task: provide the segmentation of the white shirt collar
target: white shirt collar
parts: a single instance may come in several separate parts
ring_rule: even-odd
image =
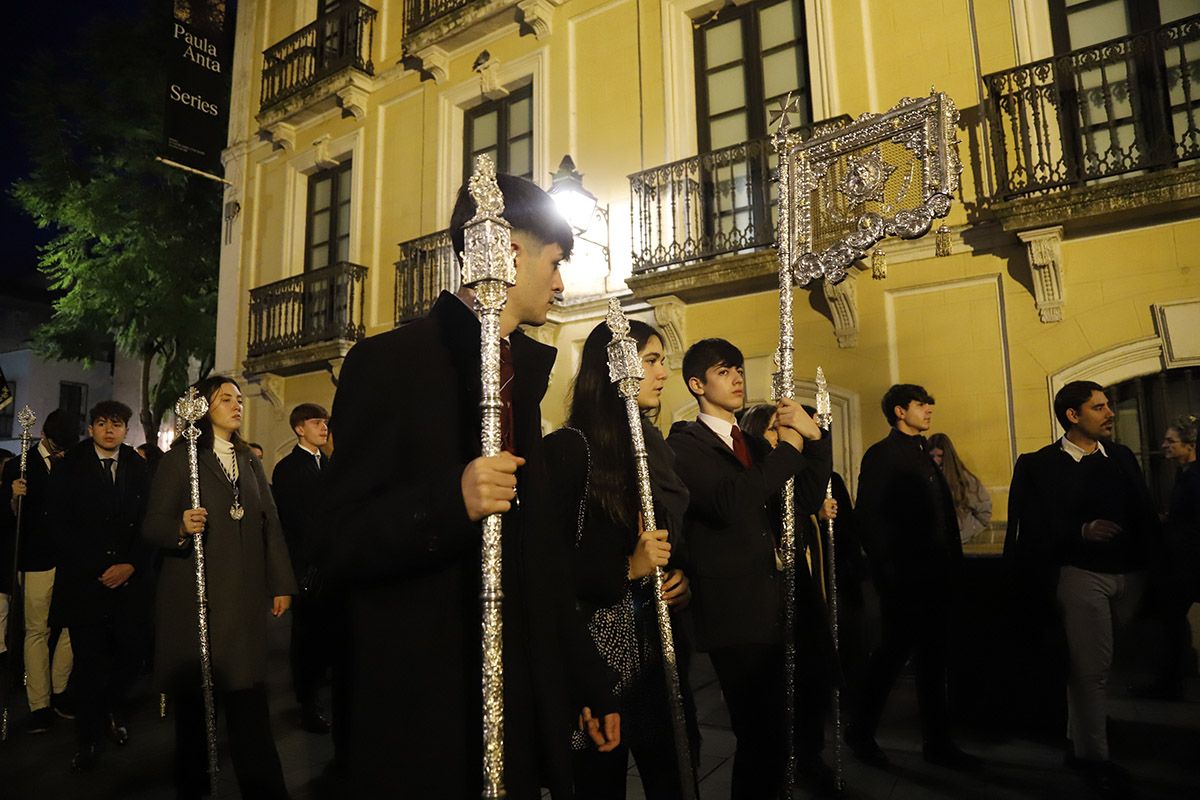
[[[310,449],[307,445],[298,440],[297,445],[298,446],[307,453],[311,455],[315,458],[319,460],[320,458],[320,451],[317,449]]]
[[[1076,463],[1080,462],[1083,458],[1095,452],[1099,452],[1102,456],[1109,457],[1101,441],[1097,441],[1097,449],[1090,452],[1085,450],[1074,443],[1064,435],[1060,440],[1061,447]]]
[[[120,447],[112,455],[108,455],[97,446],[94,445],[97,457],[102,460],[110,457],[115,463],[119,458]]]
[[[699,413],[698,420],[713,431],[732,451],[733,447],[733,442],[732,431],[734,424],[728,421],[715,416],[703,413]]]
[[[51,454],[45,443],[45,439],[40,439],[37,449],[38,452],[44,460],[48,462],[51,456]]]

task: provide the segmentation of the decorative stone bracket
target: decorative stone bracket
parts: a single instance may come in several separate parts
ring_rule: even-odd
[[[677,296],[667,296],[649,300],[654,312],[656,324],[663,336],[666,353],[671,359],[677,362],[682,358],[687,346],[687,342],[685,330],[686,312],[686,305]]]
[[[522,22],[532,30],[535,39],[541,40],[552,33],[552,16],[554,7],[561,5],[564,0],[522,0],[516,4],[518,8],[522,13]]]
[[[330,169],[338,166],[338,161],[332,157],[329,150],[329,146],[332,140],[332,136],[327,134],[314,141],[314,166],[321,170]]]
[[[444,82],[448,76],[449,66],[449,56],[445,50],[435,45],[431,45],[413,54],[420,63],[421,70],[427,73],[434,81],[436,85]]]
[[[1034,230],[1017,232],[1017,236],[1026,244],[1031,271],[1036,306],[1042,323],[1062,322],[1064,304],[1062,274],[1063,267],[1061,246],[1063,226],[1055,226]]]
[[[848,278],[836,284],[832,284],[827,280],[822,281],[824,295],[829,305],[839,348],[845,349],[856,347],[859,329],[855,284],[853,277]]]
[[[295,148],[296,134],[295,126],[284,122],[278,122],[268,126],[264,126],[261,131],[262,135],[271,142],[275,150],[283,150],[289,152],[293,152]]]
[[[367,102],[369,91],[363,87],[352,83],[339,90],[336,95],[338,104],[342,110],[343,117],[351,117],[357,120],[361,120],[366,116]]]
[[[283,377],[270,373],[266,373],[252,378],[252,382],[258,386],[260,396],[270,404],[274,415],[277,420],[282,420],[284,416],[285,388],[286,382]]]
[[[500,64],[497,59],[492,58],[478,69],[481,85],[481,93],[489,100],[499,100],[509,95],[509,90],[502,85],[500,78]]]

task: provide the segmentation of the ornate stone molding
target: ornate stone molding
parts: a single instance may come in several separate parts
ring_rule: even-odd
[[[686,327],[686,306],[677,296],[665,296],[649,301],[654,313],[656,325],[664,337],[664,344],[667,356],[676,361],[681,358],[687,348]]]
[[[773,248],[750,253],[723,256],[683,266],[636,274],[626,279],[626,283],[637,296],[648,301],[661,297],[674,296],[682,301],[690,303],[764,291],[778,286],[778,256]]]
[[[552,23],[553,9],[564,1],[562,0],[522,0],[516,4],[522,15],[520,21],[531,30],[537,40],[541,40],[552,33]]]
[[[822,281],[824,295],[829,305],[839,348],[851,348],[857,345],[859,327],[856,296],[855,281],[852,276],[837,284],[833,284],[827,280]]]
[[[293,152],[295,148],[296,132],[295,126],[284,122],[277,122],[262,128],[262,136],[272,144],[274,149]]]
[[[278,420],[282,420],[285,412],[285,393],[286,381],[284,377],[270,373],[265,373],[251,378],[252,382],[258,387],[259,395],[268,402],[272,408],[274,417]]]
[[[1062,274],[1063,265],[1061,248],[1063,226],[1059,225],[1035,230],[1018,232],[1017,236],[1026,244],[1032,276],[1036,305],[1040,320],[1045,323],[1062,321],[1064,304]]]
[[[343,117],[351,117],[357,120],[362,120],[366,115],[369,92],[361,86],[352,83],[341,89],[336,93],[337,101],[343,112]]]
[[[496,100],[501,99],[509,95],[509,90],[502,85],[500,77],[500,63],[497,59],[492,58],[478,69],[481,85],[481,92],[488,100]]]
[[[441,84],[447,79],[449,70],[449,55],[444,49],[435,45],[430,45],[412,54],[420,64],[420,69],[429,75],[436,84]]]
[[[330,169],[338,165],[337,160],[332,157],[330,153],[330,144],[332,140],[332,136],[327,134],[314,141],[314,166],[320,169]]]

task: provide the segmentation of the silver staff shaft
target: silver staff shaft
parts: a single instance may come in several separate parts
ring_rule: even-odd
[[[197,620],[202,688],[205,713],[205,728],[209,774],[213,792],[215,794],[219,764],[209,628],[204,537],[202,530],[192,535],[193,545],[197,607]],[[190,506],[193,510],[201,507],[198,465],[197,440],[201,433],[194,423],[207,413],[208,407],[207,399],[199,395],[193,386],[176,404],[176,415],[188,423],[182,435],[187,439],[190,493]]]
[[[18,582],[19,574],[18,567],[23,526],[23,495],[16,498],[15,525],[9,595],[10,607],[4,633],[6,645],[10,652],[16,652],[16,618],[15,607],[21,595]],[[32,439],[31,430],[36,421],[36,415],[26,404],[15,416],[21,428],[19,464],[19,477],[23,482],[26,478],[28,455]],[[11,676],[7,669],[3,676],[4,684],[0,689],[3,694],[4,706],[0,713],[0,741],[7,741],[9,732],[9,697],[11,689]],[[9,664],[15,664],[15,658],[10,655]]]
[[[502,433],[500,366],[500,316],[507,298],[507,290],[517,282],[511,242],[511,227],[502,217],[504,209],[503,195],[498,185],[494,162],[486,155],[477,156],[468,188],[475,205],[475,215],[464,225],[464,248],[462,258],[461,283],[474,291],[476,307],[481,321],[480,345],[482,398],[481,405],[481,454],[487,458],[500,453]],[[481,607],[483,778],[482,798],[492,800],[504,797],[504,692],[502,618],[502,518],[498,513],[483,518],[482,532]]]
[[[827,583],[830,620],[835,659],[840,666],[838,596],[836,562],[836,543],[834,533],[834,518],[829,518],[827,525],[828,534],[827,557]],[[833,694],[834,749],[834,767],[835,783],[839,791],[844,788],[842,749],[842,724],[840,680],[834,683]],[[827,484],[825,500],[833,499],[832,477]]]
[[[644,371],[635,340],[629,335],[630,327],[618,299],[610,300],[606,323],[611,333],[611,340],[607,347],[610,377],[624,401],[633,449],[639,501],[644,529],[648,531],[657,529],[642,419],[637,400]],[[669,606],[663,595],[664,571],[656,566],[652,577],[657,619],[662,651],[663,670],[669,704],[681,794],[687,800],[694,800],[697,796],[696,776],[692,760]]]
[[[789,133],[789,115],[793,109],[793,101],[789,94],[779,112],[779,126],[772,141],[778,158],[778,176],[779,210],[777,248],[779,264],[779,345],[776,353],[777,371],[774,377],[775,400],[794,398],[793,353],[794,328],[793,317],[793,269],[791,263],[791,231],[792,201],[788,176],[790,162]],[[789,477],[782,491],[782,513],[780,541],[781,559],[783,565],[785,594],[784,605],[785,732],[786,764],[782,796],[790,797],[796,774],[795,722],[796,717],[795,682],[796,660],[795,633],[796,566],[795,557],[795,480]]]

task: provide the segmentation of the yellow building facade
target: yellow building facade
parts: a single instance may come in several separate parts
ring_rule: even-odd
[[[947,220],[951,255],[936,258],[934,235],[913,241],[884,240],[887,278],[875,280],[867,263],[836,287],[818,283],[796,290],[796,377],[803,397],[819,364],[829,378],[835,409],[837,467],[854,486],[861,452],[887,432],[878,399],[892,382],[922,383],[937,399],[933,430],[949,433],[967,464],[989,489],[1001,524],[1014,458],[1057,437],[1050,399],[1061,384],[1080,377],[1122,387],[1118,435],[1151,462],[1165,408],[1200,407],[1200,9],[1195,1],[1138,3],[1113,0],[1086,18],[1059,0],[759,0],[738,5],[687,0],[370,0],[243,0],[239,4],[218,325],[217,370],[242,377],[248,397],[247,436],[266,445],[268,468],[292,447],[287,412],[300,401],[331,404],[342,357],[357,338],[389,330],[456,285],[442,232],[471,153],[489,150],[546,188],[563,155],[570,154],[600,206],[563,273],[568,295],[536,337],[560,349],[543,413],[547,431],[561,424],[580,347],[611,296],[662,330],[676,369],[686,345],[710,335],[731,339],[747,356],[748,400],[769,400],[778,315],[767,153],[761,145],[766,103],[783,90],[799,93],[802,124],[885,111],[900,99],[942,90],[959,105],[962,187]],[[661,425],[695,415],[695,405],[676,375],[665,394]],[[421,391],[421,364],[396,364],[411,375],[413,391]]]

